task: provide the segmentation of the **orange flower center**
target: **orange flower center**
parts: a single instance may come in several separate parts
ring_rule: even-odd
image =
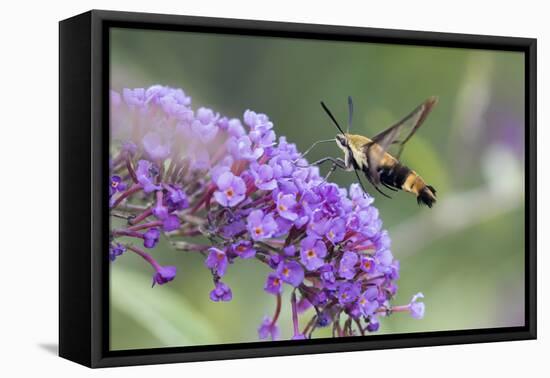
[[[315,253],[314,250],[310,249],[306,252],[307,257],[310,258],[315,257]]]
[[[226,195],[228,198],[232,198],[234,196],[234,192],[231,188],[226,190]]]
[[[263,231],[261,227],[256,227],[254,230],[255,234],[257,235],[261,235]]]
[[[290,272],[288,268],[285,267],[283,270],[283,275],[286,277],[288,277],[289,273]]]

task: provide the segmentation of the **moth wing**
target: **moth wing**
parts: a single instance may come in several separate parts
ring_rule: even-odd
[[[371,183],[376,186],[380,184],[380,176],[377,169],[380,161],[379,157],[375,155],[373,148],[373,144],[365,145],[365,154],[367,162],[368,172],[368,178]]]
[[[397,152],[393,156],[399,159],[405,145],[422,125],[429,114],[438,101],[437,97],[431,97],[421,104],[401,120],[373,137],[372,141],[380,146],[383,152],[387,152],[390,147],[395,146],[397,147]]]

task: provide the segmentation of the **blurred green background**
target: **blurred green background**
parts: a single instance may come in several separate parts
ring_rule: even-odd
[[[380,213],[393,241],[392,252],[402,263],[396,304],[406,304],[417,291],[425,294],[426,316],[420,321],[401,313],[382,320],[380,333],[394,333],[515,326],[524,325],[524,58],[522,53],[478,50],[391,45],[122,29],[111,29],[111,87],[116,90],[160,84],[181,88],[193,98],[193,108],[208,106],[230,117],[241,117],[246,108],[265,113],[274,121],[276,135],[285,135],[303,151],[316,140],[334,137],[335,130],[318,104],[323,99],[343,124],[347,116],[346,97],[351,94],[356,105],[353,132],[371,136],[398,120],[431,95],[439,96],[439,103],[422,128],[408,144],[402,157],[403,162],[413,168],[438,190],[439,201],[433,209],[419,208],[414,197],[405,193],[395,194],[392,200],[381,197],[373,190]],[[241,261],[231,266],[225,280],[233,289],[233,300],[228,303],[212,303],[207,296],[213,283],[200,255],[173,251],[164,240],[154,253],[162,264],[179,266],[178,277],[168,285],[151,289],[151,270],[137,256],[127,253],[111,266],[111,349],[125,349],[257,341],[257,328],[264,315],[273,315],[274,298],[262,292],[267,269],[254,261]],[[289,338],[291,327],[289,304],[285,300],[280,324],[283,338]],[[309,159],[341,154],[335,145],[325,144],[312,152]],[[330,179],[346,187],[355,180],[354,174],[338,172]]]

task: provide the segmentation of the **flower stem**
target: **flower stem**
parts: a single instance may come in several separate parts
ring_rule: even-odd
[[[207,250],[211,247],[208,245],[203,245],[190,243],[183,241],[175,241],[171,243],[173,247],[177,250],[181,251],[196,252],[202,252]]]
[[[302,333],[303,335],[307,335],[311,328],[311,330],[310,334],[307,336],[310,337],[315,328],[313,325],[316,323],[318,316],[316,315],[315,314],[307,324]]]
[[[172,175],[175,167],[175,158],[176,154],[173,154],[171,158],[170,157],[170,162],[168,168],[165,173],[163,180],[164,181],[168,180]]]
[[[130,220],[130,224],[134,225],[139,223],[146,219],[146,218],[152,214],[152,209],[151,207],[149,208],[138,215],[134,218]]]
[[[138,184],[137,176],[133,167],[132,162],[127,154],[126,155],[126,167],[130,176],[134,182],[134,183]]]
[[[209,201],[210,197],[212,196],[216,189],[215,185],[211,185],[204,195],[197,203],[192,209],[190,213],[194,214],[199,210],[200,210],[205,203]]]
[[[158,190],[156,193],[156,205],[160,207],[161,206],[163,206],[163,192],[162,190]]]
[[[366,335],[365,334],[365,330],[362,326],[359,319],[355,319],[355,322],[362,336]]]
[[[394,306],[391,308],[391,312],[410,312],[411,305],[401,305],[399,306]],[[383,310],[380,312],[388,312],[387,309],[382,308],[379,310]]]
[[[140,224],[129,227],[128,228],[127,230],[130,231],[136,231],[153,227],[161,226],[164,223],[161,221],[151,221],[151,222]]]
[[[127,248],[140,256],[145,260],[157,271],[162,268],[161,267],[159,263],[149,254],[137,247],[133,245],[129,245]]]
[[[142,189],[142,186],[139,184],[134,184],[134,185],[120,195],[114,202],[111,207],[111,208],[115,208],[117,206],[126,198]]]
[[[277,294],[276,301],[276,307],[272,322],[271,323],[271,327],[273,327],[276,323],[279,317],[281,310],[282,299],[281,298],[281,294]]]
[[[113,236],[117,237],[118,236],[125,236],[138,238],[143,239],[143,235],[140,233],[139,232],[126,229],[122,229],[124,230],[113,230],[112,232]]]
[[[291,297],[292,316],[294,331],[294,336],[296,336],[300,334],[299,330],[299,326],[297,308],[296,298],[295,291],[293,291]]]

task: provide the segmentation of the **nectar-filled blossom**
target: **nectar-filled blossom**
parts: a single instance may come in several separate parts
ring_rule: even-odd
[[[242,178],[234,175],[229,171],[228,171],[221,174],[218,178],[216,182],[219,191],[214,192],[214,197],[218,203],[222,206],[227,207],[232,207],[238,204],[245,199],[246,185]]]
[[[225,251],[214,247],[209,249],[209,253],[207,258],[205,261],[205,265],[209,268],[216,272],[217,276],[224,276],[228,263],[228,259]]]
[[[278,266],[277,273],[282,280],[287,283],[294,287],[298,287],[303,281],[304,277],[304,270],[302,266],[298,262],[294,261],[281,261]]]
[[[413,319],[422,319],[425,309],[420,292],[406,305],[393,305],[400,267],[392,252],[390,235],[384,230],[373,198],[354,183],[348,190],[325,180],[317,167],[311,166],[292,142],[275,133],[276,127],[266,114],[245,110],[242,119],[222,115],[207,107],[192,108],[190,97],[183,90],[156,85],[147,88],[124,89],[120,92],[111,91],[111,137],[114,149],[110,158],[109,203],[113,218],[108,258],[120,265],[128,253],[138,254],[152,269],[153,286],[168,285],[187,270],[185,266],[163,266],[166,250],[157,248],[159,244],[172,245],[175,250],[198,254],[204,258],[205,274],[211,275],[213,286],[204,289],[204,294],[220,306],[241,294],[227,285],[226,277],[231,277],[231,266],[248,259],[268,269],[263,282],[255,283],[264,294],[275,300],[274,309],[266,308],[264,319],[258,319],[258,335],[260,339],[278,340],[281,336],[280,313],[287,310],[293,324],[284,330],[285,337],[295,340],[311,339],[318,328],[331,327],[333,336],[359,336],[383,328],[383,319],[399,312],[408,312]]]
[[[303,263],[307,270],[314,271],[321,267],[325,263],[324,259],[327,253],[327,249],[326,244],[323,240],[312,237],[307,237],[302,240],[300,244],[301,256],[301,262]]]
[[[248,230],[252,239],[256,240],[260,240],[264,239],[269,238],[277,231],[278,225],[275,220],[272,214],[266,214],[261,210],[254,210],[250,212],[247,218],[248,226]]]
[[[275,273],[270,273],[267,277],[264,287],[264,290],[268,293],[272,294],[277,295],[281,293],[283,289],[283,281],[279,274]]]

